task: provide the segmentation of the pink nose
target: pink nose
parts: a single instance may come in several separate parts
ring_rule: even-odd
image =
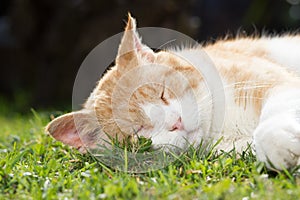
[[[181,117],[179,117],[175,124],[174,124],[170,130],[171,131],[179,130],[183,130],[183,125]]]

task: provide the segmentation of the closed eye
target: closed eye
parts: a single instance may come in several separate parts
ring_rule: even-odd
[[[169,103],[165,97],[164,94],[165,96],[165,88],[164,86],[160,97],[163,102],[167,105],[169,105]]]
[[[164,97],[165,87],[163,87],[163,90],[162,90],[160,98],[163,99]]]

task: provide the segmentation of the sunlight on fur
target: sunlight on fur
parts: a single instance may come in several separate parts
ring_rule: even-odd
[[[107,71],[87,100],[82,109],[59,117],[50,122],[46,129],[54,138],[83,152],[97,147],[97,142],[117,137],[121,141],[129,136],[146,138],[151,139],[151,144],[154,149],[167,144],[172,145],[184,150],[191,144],[197,147],[203,141],[217,141],[223,137],[216,149],[228,151],[235,147],[238,152],[245,150],[251,143],[259,161],[266,162],[267,167],[275,169],[291,168],[299,164],[300,148],[300,79],[299,75],[300,63],[300,35],[294,35],[250,37],[219,40],[212,44],[190,48],[172,49],[155,52],[149,47],[143,44],[137,32],[135,19],[129,15],[127,25],[119,48],[114,67]],[[204,51],[214,63],[221,77],[225,90],[225,116],[222,133],[209,132],[212,118],[212,97],[201,74],[188,62],[183,59],[186,55],[192,55],[199,51]],[[201,58],[195,58],[205,65],[206,61]]]

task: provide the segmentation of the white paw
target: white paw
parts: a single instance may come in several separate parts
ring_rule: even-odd
[[[280,170],[284,168],[290,168],[295,166],[299,164],[300,150],[300,125],[299,121],[295,118],[293,118],[289,115],[277,115],[262,122],[261,122],[254,132],[254,145],[256,152],[257,158],[261,161],[266,163],[267,167],[271,169],[274,168]]]

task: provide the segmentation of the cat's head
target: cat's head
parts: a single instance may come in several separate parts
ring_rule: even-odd
[[[94,148],[97,143],[101,143],[102,139],[108,140],[107,134],[113,137],[117,137],[121,140],[126,136],[143,136],[147,138],[151,138],[153,146],[156,147],[165,144],[171,144],[182,148],[186,146],[186,142],[195,143],[200,143],[202,133],[207,131],[208,125],[204,122],[210,120],[211,103],[208,97],[208,92],[201,75],[194,67],[181,56],[175,52],[165,51],[154,52],[152,49],[143,44],[136,30],[136,24],[134,19],[129,16],[126,28],[120,44],[114,67],[107,71],[86,102],[83,109],[62,116],[49,123],[46,129],[54,138],[64,143],[83,150],[83,147]]]

